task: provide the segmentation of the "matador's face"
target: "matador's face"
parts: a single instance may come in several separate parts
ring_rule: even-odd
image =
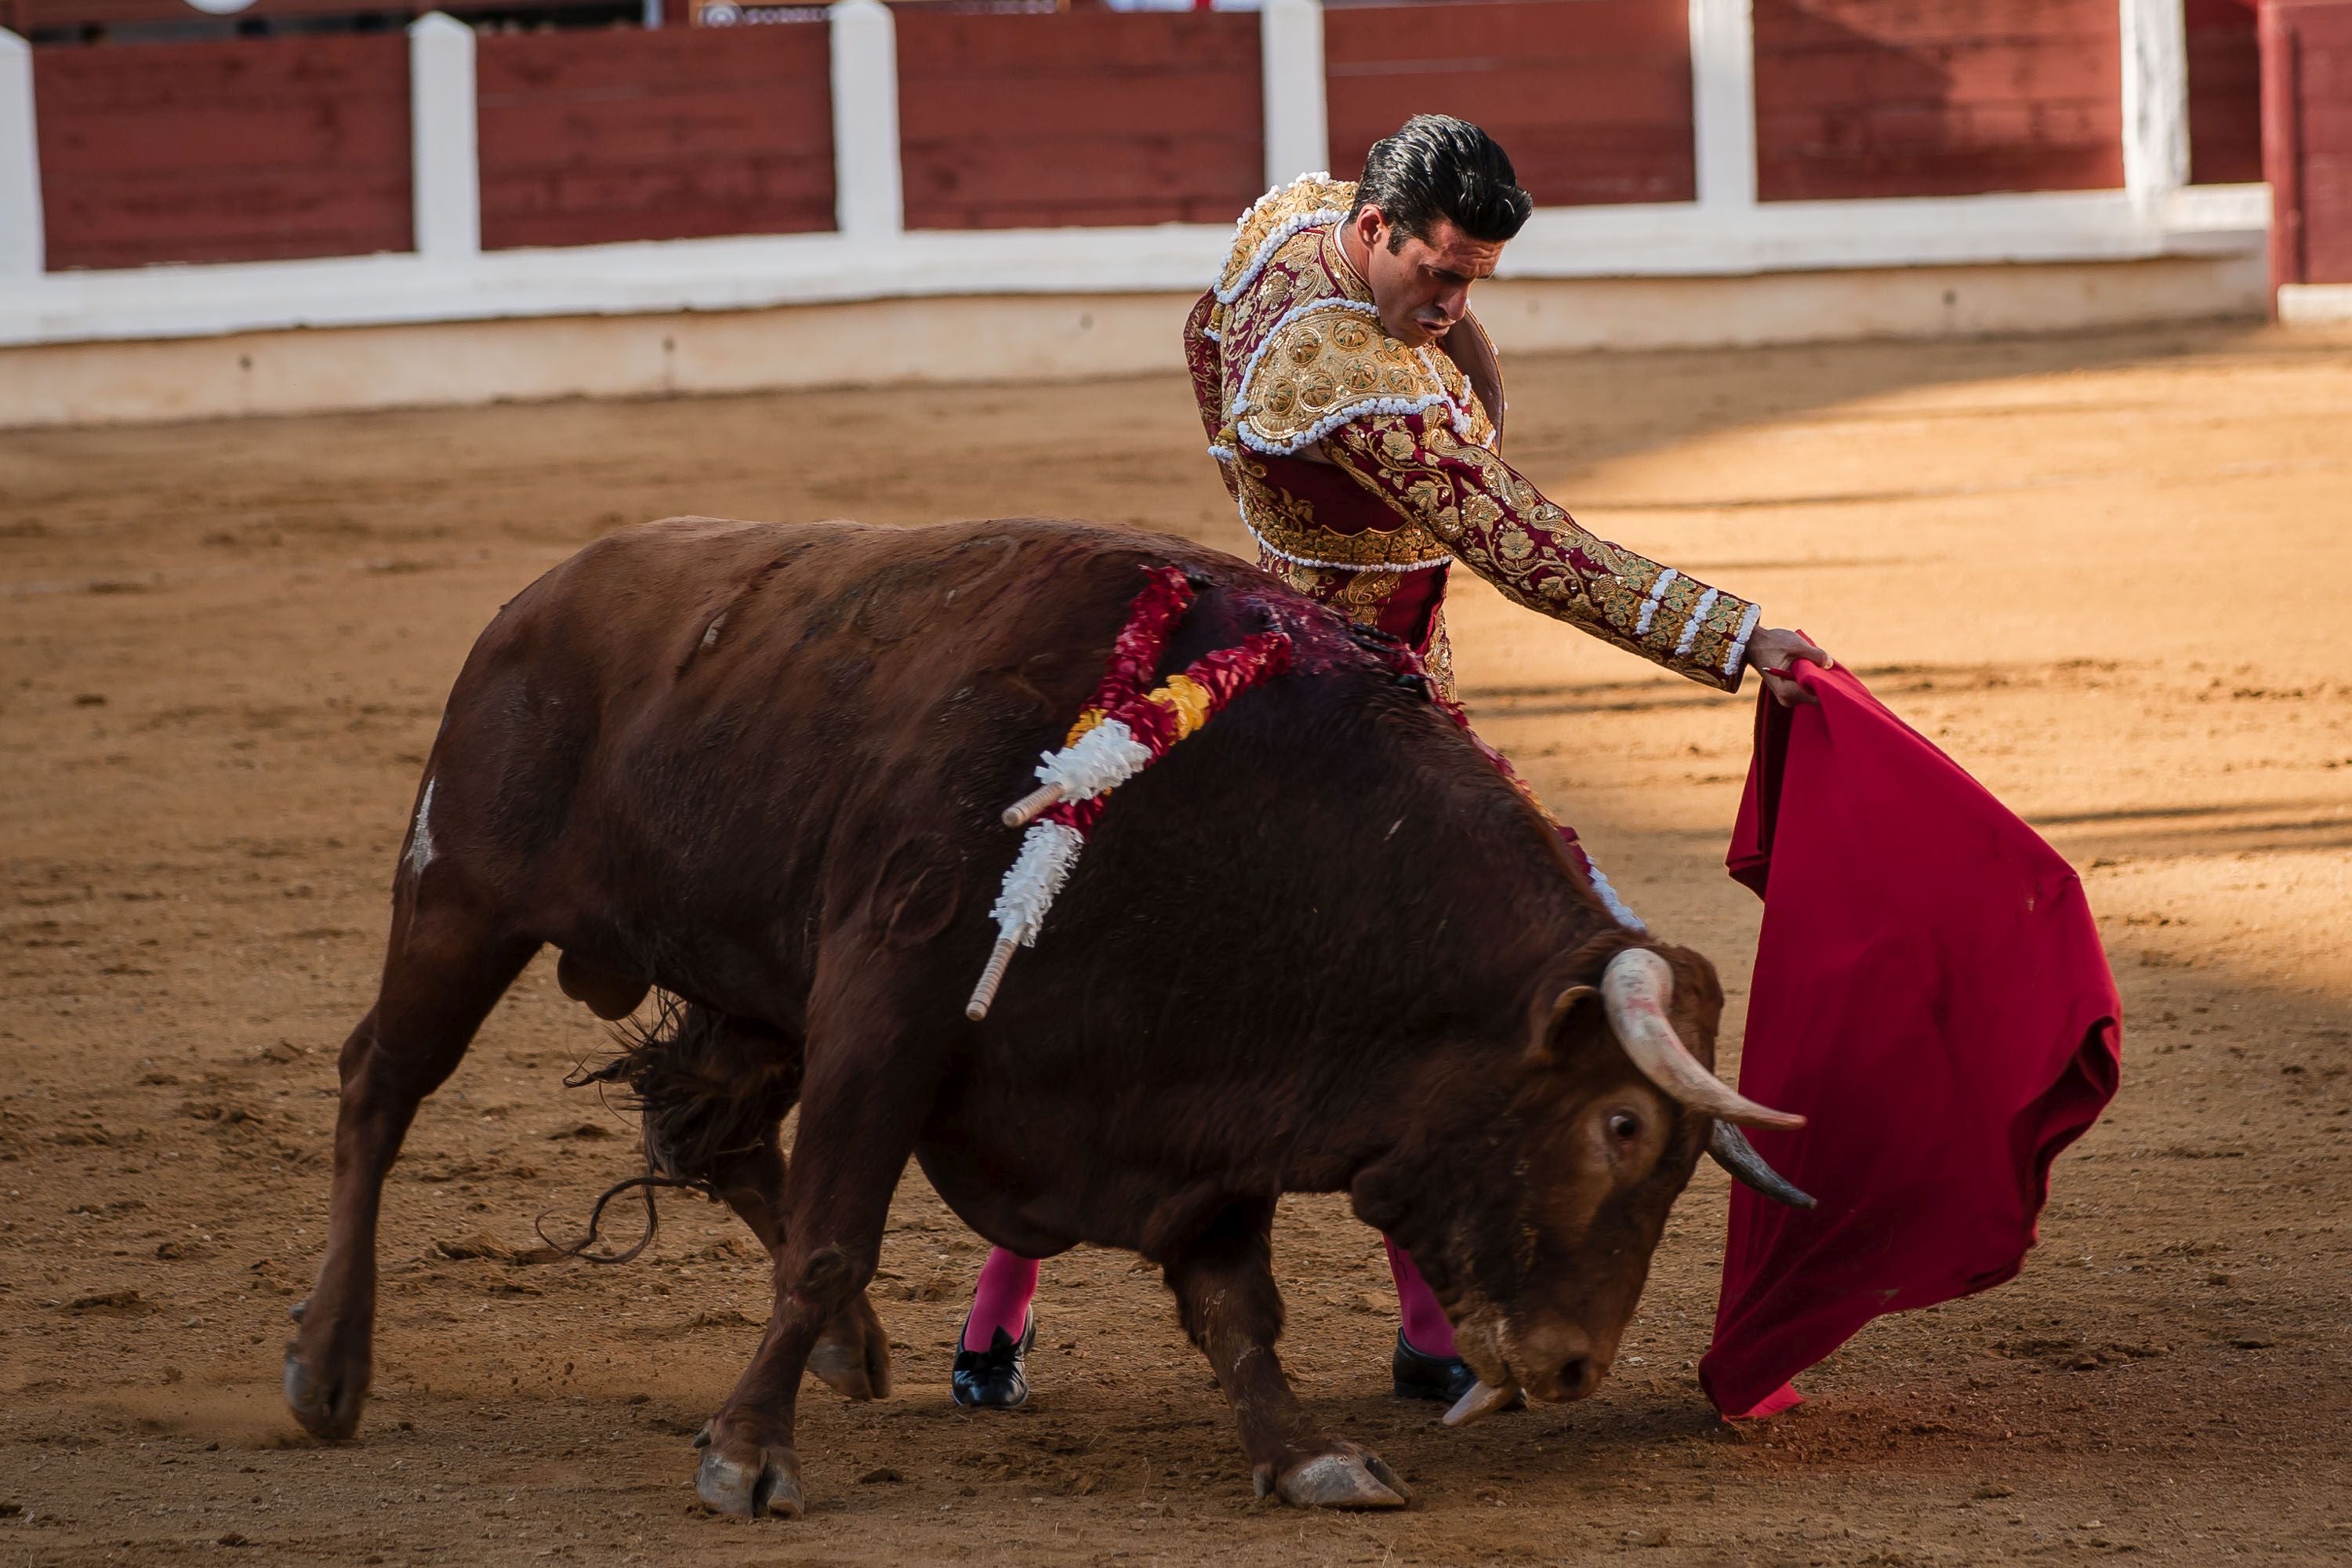
[[[1468,238],[1451,220],[1441,216],[1433,221],[1427,238],[1414,237],[1390,223],[1376,205],[1367,205],[1348,220],[1366,260],[1365,274],[1381,322],[1391,334],[1412,346],[1438,342],[1467,313],[1470,285],[1493,274],[1504,245]]]

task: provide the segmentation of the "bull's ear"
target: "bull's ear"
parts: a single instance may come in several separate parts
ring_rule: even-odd
[[[1564,1027],[1578,1007],[1600,996],[1599,989],[1592,984],[1579,983],[1568,985],[1547,1003],[1538,1003],[1534,1010],[1528,1055],[1533,1065],[1554,1066],[1559,1060],[1559,1039]]]

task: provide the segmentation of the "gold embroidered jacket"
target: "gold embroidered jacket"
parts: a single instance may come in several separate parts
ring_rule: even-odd
[[[1384,331],[1367,286],[1341,251],[1338,227],[1352,202],[1354,184],[1315,174],[1267,194],[1243,216],[1218,283],[1196,303],[1185,325],[1186,353],[1211,450],[1262,552],[1260,564],[1305,591],[1402,636],[1425,653],[1441,680],[1451,675],[1441,612],[1445,567],[1457,558],[1514,599],[1713,687],[1738,689],[1759,607],[1589,533],[1498,456],[1501,384],[1491,345],[1474,318],[1465,318],[1442,346],[1410,347]]]

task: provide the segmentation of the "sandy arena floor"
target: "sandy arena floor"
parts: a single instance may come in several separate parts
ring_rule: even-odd
[[[568,1224],[632,1163],[631,1128],[559,1079],[604,1036],[536,963],[422,1116],[389,1187],[376,1397],[358,1442],[324,1447],[297,1435],[278,1394],[286,1306],[309,1284],[322,1229],[336,1047],[372,996],[394,849],[444,693],[471,637],[505,597],[577,544],[618,523],[676,512],[902,522],[1034,510],[1133,521],[1241,544],[1176,375],[1076,387],[788,395],[0,436],[0,1564],[1055,1562],[1906,1563],[2093,1558],[2336,1563],[2352,1559],[2351,1017],[2352,340],[2220,328],[2029,342],[1515,362],[1513,455],[1601,531],[1763,600],[1775,621],[1807,626],[2061,846],[2085,875],[2127,1001],[2126,1088],[2103,1124],[2059,1164],[2042,1244],[2018,1281],[1988,1296],[1878,1324],[1809,1378],[1801,1411],[1735,1431],[1713,1419],[1691,1373],[1712,1318],[1725,1182],[1708,1166],[1681,1205],[1617,1371],[1594,1399],[1452,1433],[1385,1393],[1391,1304],[1376,1238],[1332,1199],[1288,1204],[1276,1245],[1293,1315],[1285,1350],[1307,1400],[1405,1473],[1421,1500],[1401,1516],[1317,1517],[1255,1503],[1227,1413],[1152,1273],[1092,1252],[1048,1265],[1029,1408],[975,1419],[946,1400],[949,1347],[980,1248],[915,1177],[900,1193],[876,1295],[898,1344],[898,1397],[856,1408],[816,1388],[802,1405],[808,1519],[740,1525],[695,1505],[688,1436],[732,1382],[764,1318],[763,1268],[724,1211],[678,1199],[656,1251],[625,1269],[513,1262],[542,1210]],[[1476,713],[1655,925],[1745,978],[1758,910],[1719,867],[1748,754],[1750,711],[1504,604],[1474,579],[1455,590],[1460,674]]]

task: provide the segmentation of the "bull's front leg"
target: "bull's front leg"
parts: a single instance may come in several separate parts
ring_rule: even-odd
[[[922,992],[885,953],[845,942],[824,954],[809,1009],[809,1044],[796,1143],[775,1217],[774,1310],[758,1352],[712,1422],[695,1480],[698,1495],[714,1510],[747,1517],[800,1515],[804,1506],[794,1440],[797,1391],[812,1353],[831,1325],[857,1301],[874,1272],[890,1200],[935,1095],[944,1025],[918,1026],[909,1020],[908,998]]]
[[[644,1111],[648,1166],[670,1177],[707,1183],[749,1227],[774,1267],[784,1247],[787,1165],[779,1142],[779,1125],[801,1096],[805,1046],[798,1036],[691,1004],[670,1012],[622,1065]],[[887,1337],[871,1303],[861,1292],[834,1319],[810,1356],[808,1371],[848,1399],[886,1397],[891,1390]]]
[[[854,1402],[887,1397],[892,1388],[887,1333],[867,1295],[862,1289],[831,1320],[808,1356],[807,1372]],[[713,1185],[767,1251],[772,1266],[781,1266],[785,1237],[782,1215],[787,1166],[772,1130],[759,1148],[721,1155],[710,1175]]]
[[[1236,1417],[1257,1496],[1273,1493],[1292,1505],[1347,1509],[1401,1508],[1410,1500],[1410,1489],[1378,1456],[1318,1430],[1291,1389],[1274,1348],[1285,1321],[1283,1304],[1270,1268],[1271,1202],[1236,1205],[1167,1261],[1164,1272],[1187,1334],[1207,1357]]]

